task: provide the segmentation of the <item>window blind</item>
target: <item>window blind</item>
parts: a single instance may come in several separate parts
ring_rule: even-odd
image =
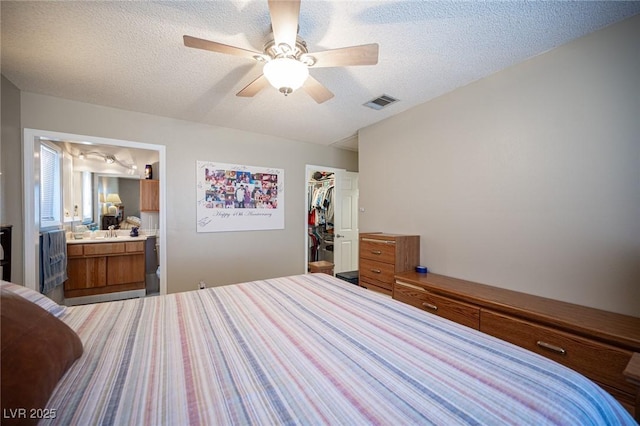
[[[60,220],[61,191],[60,166],[60,153],[48,145],[41,144],[40,157],[40,218],[42,227],[53,225]]]

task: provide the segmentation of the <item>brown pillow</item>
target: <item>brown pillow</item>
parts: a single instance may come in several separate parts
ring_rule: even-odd
[[[0,394],[3,422],[10,421],[12,417],[21,424],[37,423],[39,419],[30,417],[39,415],[38,409],[50,409],[56,407],[46,407],[47,402],[58,381],[66,371],[82,353],[83,349],[80,339],[72,329],[60,320],[35,304],[5,289],[0,289],[0,319],[1,347],[0,352],[1,374],[1,385]]]

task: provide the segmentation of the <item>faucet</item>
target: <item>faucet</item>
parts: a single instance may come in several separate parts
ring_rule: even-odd
[[[113,238],[117,237],[117,234],[115,230],[115,226],[113,225],[109,225],[108,228],[107,238]]]

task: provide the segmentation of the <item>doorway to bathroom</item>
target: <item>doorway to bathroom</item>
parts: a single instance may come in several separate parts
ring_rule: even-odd
[[[24,225],[24,281],[26,286],[38,291],[40,268],[39,262],[40,244],[39,239],[40,225],[39,202],[40,198],[39,179],[39,153],[40,141],[69,142],[83,144],[95,151],[112,147],[154,151],[158,153],[159,201],[160,205],[158,215],[157,225],[158,235],[162,236],[166,235],[166,223],[165,170],[166,159],[165,146],[124,140],[97,137],[25,128],[23,135],[23,164],[24,178],[23,183],[25,220]],[[167,290],[166,275],[166,250],[161,245],[158,252],[160,264],[159,273],[160,281],[159,290],[161,294],[166,294]]]

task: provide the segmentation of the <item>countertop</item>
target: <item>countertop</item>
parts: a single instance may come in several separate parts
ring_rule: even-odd
[[[95,238],[85,237],[81,239],[75,239],[72,237],[67,239],[67,244],[83,244],[106,243],[131,242],[134,241],[146,241],[147,237],[146,235],[140,235],[136,237],[132,237],[128,235],[119,235],[116,237],[106,238],[102,236],[96,236]]]

